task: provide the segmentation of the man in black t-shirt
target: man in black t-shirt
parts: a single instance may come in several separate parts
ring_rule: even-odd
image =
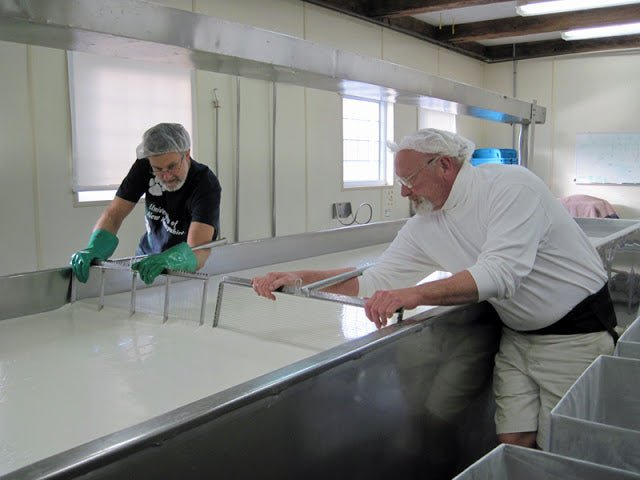
[[[123,221],[133,209],[141,196],[145,194],[145,216],[146,232],[141,238],[136,254],[149,256],[133,264],[132,268],[139,271],[141,277],[148,285],[165,269],[195,271],[203,266],[210,253],[209,249],[192,251],[191,247],[207,243],[216,239],[219,229],[219,209],[221,188],[217,178],[208,167],[190,158],[190,136],[181,124],[161,123],[144,132],[142,143],[137,147],[137,159],[121,184],[114,199],[96,223],[87,248],[72,255],[71,266],[78,279],[83,282],[87,281],[91,262],[96,259],[105,260],[112,255],[118,244],[117,233]]]

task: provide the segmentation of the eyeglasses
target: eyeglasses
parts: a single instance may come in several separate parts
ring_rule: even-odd
[[[182,154],[180,160],[174,162],[170,164],[164,168],[160,168],[151,166],[151,173],[156,176],[165,173],[174,174],[181,166],[182,162],[185,158],[185,154]]]
[[[417,175],[434,161],[441,157],[437,156],[429,160],[420,167],[413,173],[408,176],[403,177],[396,175],[396,180],[402,185],[409,189],[413,189],[414,184],[412,181]]]

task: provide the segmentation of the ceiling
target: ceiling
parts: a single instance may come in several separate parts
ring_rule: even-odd
[[[561,38],[561,32],[573,28],[582,28],[640,21],[640,4],[577,11],[564,13],[525,17],[516,14],[516,1],[494,0],[303,0],[391,28],[488,63],[609,50],[640,49],[640,35],[633,35],[574,41],[566,41]]]

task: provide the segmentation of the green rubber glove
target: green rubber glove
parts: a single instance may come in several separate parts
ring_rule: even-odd
[[[106,230],[98,229],[92,233],[87,247],[83,250],[78,251],[73,254],[70,262],[73,272],[81,283],[86,283],[89,276],[89,271],[92,261],[96,259],[101,260],[106,260],[114,253],[119,241],[117,236]]]
[[[133,264],[131,268],[139,272],[141,279],[147,284],[152,284],[155,278],[159,275],[166,269],[190,272],[195,272],[198,264],[197,257],[185,241],[172,247],[161,253],[149,256]]]

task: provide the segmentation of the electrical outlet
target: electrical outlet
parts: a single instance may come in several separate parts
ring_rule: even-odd
[[[332,206],[332,219],[339,218],[346,218],[352,215],[352,211],[351,202],[342,202],[340,203],[334,203]]]

